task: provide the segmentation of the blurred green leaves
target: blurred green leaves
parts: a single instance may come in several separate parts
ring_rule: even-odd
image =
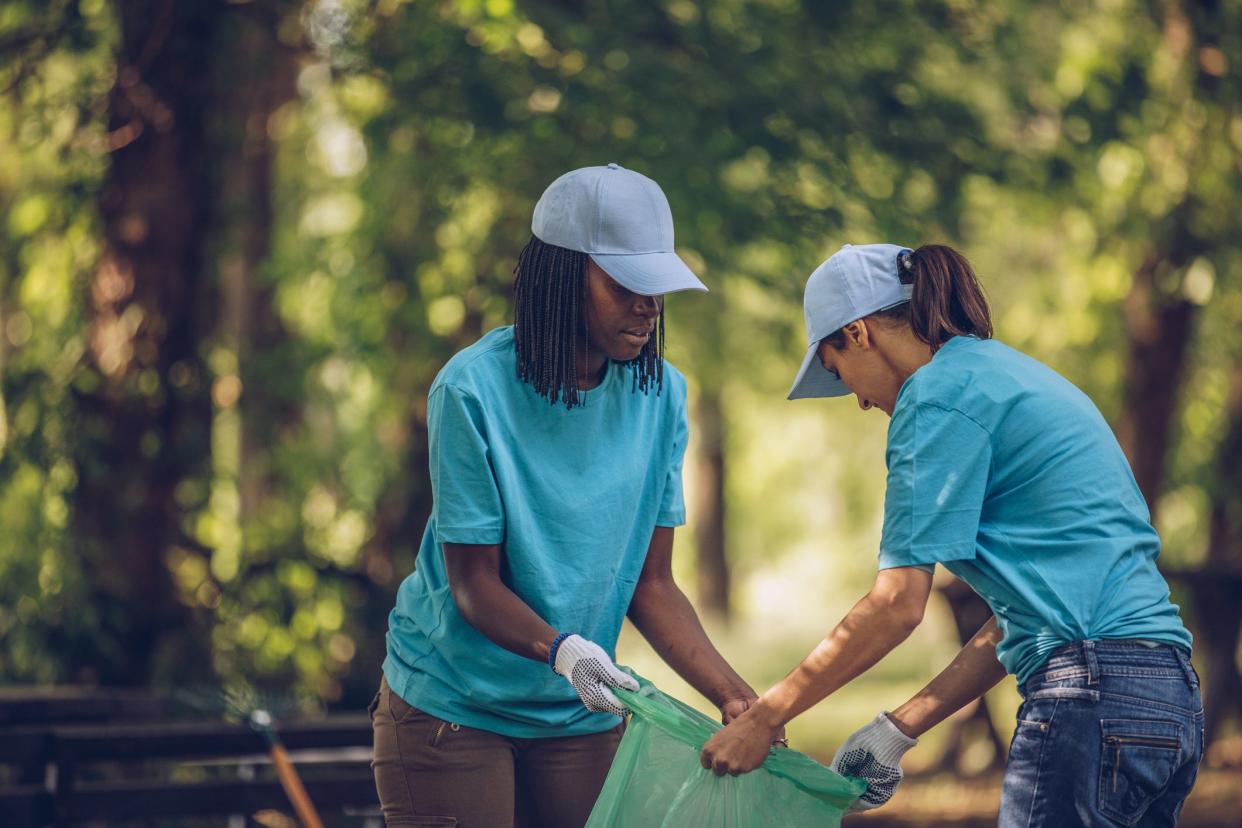
[[[1220,437],[1228,372],[1239,356],[1242,296],[1238,286],[1241,4],[1227,1],[1208,9],[1112,0],[1106,3],[725,2],[293,1],[218,5],[215,15],[252,14],[264,42],[289,50],[292,96],[251,117],[206,119],[215,141],[237,148],[215,158],[211,284],[235,287],[260,320],[239,340],[223,307],[210,309],[218,329],[196,345],[211,375],[188,362],[131,378],[142,396],[211,390],[210,479],[184,478],[169,488],[185,537],[165,554],[179,601],[207,614],[214,669],[224,679],[284,682],[356,704],[371,694],[394,588],[413,563],[427,511],[425,391],[450,354],[510,318],[509,285],[535,199],[552,178],[574,167],[615,161],[655,177],[670,197],[680,253],[713,289],[709,296],[672,296],[668,303],[670,358],[688,373],[693,391],[720,395],[727,422],[729,555],[741,572],[743,595],[772,593],[763,575],[780,561],[828,557],[839,590],[862,584],[872,570],[883,484],[884,421],[845,402],[787,403],[783,397],[805,347],[799,308],[805,275],[844,241],[951,242],[967,251],[989,289],[1001,337],[1051,364],[1085,389],[1115,423],[1121,415],[1128,330],[1122,309],[1136,271],[1154,249],[1193,251],[1160,275],[1162,289],[1201,308],[1160,513],[1170,560],[1192,563],[1204,554],[1209,468]],[[77,648],[106,648],[92,618],[125,609],[99,605],[79,575],[66,508],[76,465],[106,462],[75,454],[75,394],[93,392],[101,377],[82,366],[89,347],[124,365],[140,315],[95,324],[90,290],[123,289],[124,274],[100,279],[99,189],[119,137],[105,104],[118,73],[116,2],[8,3],[0,14],[0,40],[47,30],[0,66],[0,577],[0,675],[13,680],[76,680]],[[230,163],[270,150],[270,227],[248,197],[223,196]],[[263,86],[267,64],[242,49],[243,61],[208,74],[208,108]],[[154,456],[184,443],[154,427],[142,445]],[[162,654],[174,676],[179,653]],[[247,229],[264,243],[247,250]]]

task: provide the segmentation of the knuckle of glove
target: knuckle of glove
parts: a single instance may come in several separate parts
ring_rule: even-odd
[[[896,782],[884,784],[869,782],[867,789],[858,800],[857,805],[860,809],[870,809],[879,807],[887,803],[895,792]]]
[[[570,679],[572,684],[576,687],[584,687],[590,685],[598,685],[602,683],[605,676],[601,667],[598,662],[592,659],[582,659],[575,664],[571,672]]]
[[[593,712],[609,713],[619,716],[625,716],[629,711],[609,692],[608,686],[616,686],[602,662],[593,656],[584,656],[574,663],[567,677],[574,688],[585,707]]]
[[[862,805],[872,808],[881,806],[891,799],[900,780],[900,776],[883,780],[873,779],[867,779],[868,787],[860,799]]]
[[[839,774],[864,778],[869,778],[866,771],[878,766],[872,754],[868,751],[856,748],[844,751],[834,764]]]
[[[898,783],[902,780],[903,774],[900,768],[882,764],[868,751],[860,749],[845,751],[837,763],[837,771],[843,775],[859,778],[867,782],[867,788],[855,805],[856,810],[867,810],[879,807],[887,802],[892,796]]]
[[[587,680],[581,684],[575,683],[575,687],[582,702],[588,709],[594,712],[603,712],[623,716],[627,711],[611,699],[600,682],[593,680]]]

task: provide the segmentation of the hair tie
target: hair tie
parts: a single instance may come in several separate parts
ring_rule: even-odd
[[[908,284],[907,279],[912,282],[914,275],[913,251],[905,250],[898,254],[897,260],[899,271],[899,280]]]

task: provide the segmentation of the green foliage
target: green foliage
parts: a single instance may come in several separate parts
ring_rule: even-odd
[[[86,309],[86,277],[100,250],[93,204],[107,161],[100,113],[114,70],[109,49],[116,27],[103,3],[55,4],[8,2],[0,14],[0,40],[6,44],[0,70],[0,230],[0,528],[0,675],[10,680],[45,681],[74,679],[73,650],[89,643],[92,624],[101,608],[90,605],[90,584],[83,583],[66,534],[69,523],[67,499],[76,484],[76,472],[69,456],[76,422],[73,409],[74,390],[89,379],[78,365],[89,336]]]
[[[296,93],[249,122],[220,105],[206,121],[216,147],[209,278],[227,287],[235,256],[255,266],[248,299],[263,315],[263,339],[239,342],[219,313],[218,334],[198,343],[213,393],[211,477],[175,486],[187,541],[165,557],[182,603],[207,614],[214,671],[224,680],[298,686],[332,702],[363,703],[374,684],[395,587],[413,564],[430,500],[425,468],[425,390],[450,354],[510,317],[509,285],[535,199],[552,178],[573,167],[615,161],[655,177],[673,204],[679,251],[712,288],[710,296],[675,295],[668,301],[670,358],[688,372],[694,391],[721,395],[728,419],[730,556],[741,574],[742,618],[773,620],[768,608],[795,581],[821,626],[872,572],[883,486],[884,421],[845,402],[788,403],[783,398],[804,348],[799,295],[810,269],[845,241],[951,242],[971,255],[992,297],[1000,337],[1048,362],[1085,388],[1114,422],[1120,415],[1127,332],[1121,307],[1135,271],[1152,251],[1179,245],[1194,253],[1161,277],[1168,291],[1202,306],[1161,518],[1171,559],[1193,563],[1203,555],[1210,466],[1223,427],[1221,405],[1242,342],[1238,252],[1240,3],[1220,2],[1205,20],[1134,0],[1099,3],[826,3],[791,0],[697,2],[325,2],[255,3],[264,48],[231,47],[210,74],[214,101],[233,99],[278,68],[273,44],[295,51]],[[0,39],[45,31],[0,72],[0,476],[0,675],[9,680],[77,680],[80,648],[110,648],[93,619],[125,609],[100,604],[80,576],[68,514],[76,464],[102,460],[74,455],[75,394],[99,379],[83,358],[87,348],[126,347],[125,315],[104,343],[92,323],[89,279],[102,249],[96,199],[110,159],[106,98],[116,76],[117,2],[8,3],[0,14]],[[244,136],[256,134],[272,147],[270,228],[252,200],[222,197]],[[238,241],[260,224],[265,250],[255,257]],[[162,674],[172,683],[181,655],[164,652]]]

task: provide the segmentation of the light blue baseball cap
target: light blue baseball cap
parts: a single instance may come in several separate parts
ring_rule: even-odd
[[[707,291],[706,287],[674,252],[674,232],[671,211],[663,191],[652,179],[614,163],[604,166],[584,167],[564,174],[549,185],[535,206],[532,222],[532,233],[543,242],[588,254],[609,276],[630,290],[643,295],[660,295],[689,289]]]
[[[843,382],[823,367],[817,353],[819,341],[850,323],[871,314],[894,307],[910,300],[912,285],[901,283],[899,275],[901,267],[900,259],[910,248],[890,244],[845,245],[816,268],[809,278],[804,293],[804,312],[808,343],[808,349],[787,399],[845,396],[851,392]]]

